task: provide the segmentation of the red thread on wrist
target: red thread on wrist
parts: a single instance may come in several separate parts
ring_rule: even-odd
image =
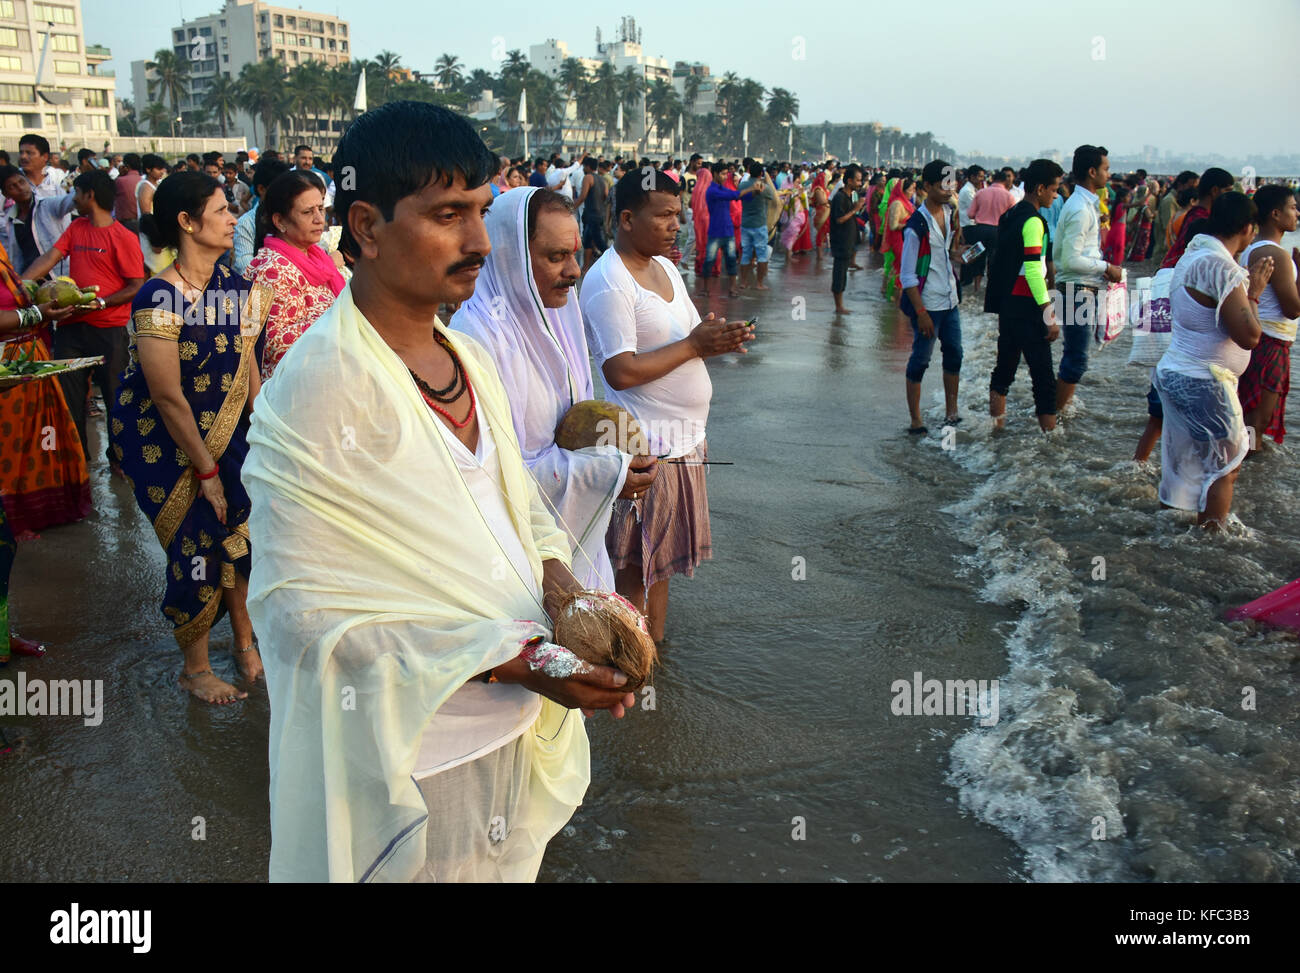
[[[201,481],[210,479],[216,476],[219,472],[219,465],[214,465],[212,470],[205,474],[197,472],[199,471],[195,467],[195,474],[197,479]]]

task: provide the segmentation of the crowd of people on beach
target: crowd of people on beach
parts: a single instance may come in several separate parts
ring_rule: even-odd
[[[357,118],[327,163],[312,151],[192,155],[174,165],[157,155],[81,153],[69,172],[39,133],[21,138],[16,167],[0,152],[4,363],[78,359],[90,365],[0,387],[0,661],[45,650],[9,631],[6,597],[16,541],[89,514],[90,420],[103,414],[104,464],[128,485],[167,556],[162,606],[184,658],[179,683],[202,702],[227,705],[249,695],[212,671],[210,631],[228,613],[237,668],[250,686],[265,674],[271,701],[272,879],[533,879],[547,843],[579,804],[589,779],[586,732],[574,710],[620,716],[636,702],[624,674],[552,641],[561,613],[630,611],[653,642],[665,639],[669,582],[713,556],[707,490],[710,357],[745,352],[754,323],[699,314],[687,278],[703,300],[769,290],[770,260],[829,262],[834,315],[848,315],[849,276],[879,255],[882,293],[913,332],[904,381],[910,435],[925,437],[921,383],[939,344],[947,428],[959,424],[963,299],[998,317],[997,360],[989,381],[989,416],[1000,431],[1021,358],[1028,368],[1038,424],[1049,433],[1070,404],[1096,341],[1106,339],[1128,262],[1163,265],[1136,329],[1157,341],[1140,460],[1162,442],[1161,503],[1225,525],[1239,464],[1266,434],[1282,443],[1300,252],[1280,246],[1298,219],[1294,186],[1237,186],[1228,172],[1112,175],[1104,146],[1079,145],[1067,171],[1050,159],[992,172],[935,158],[919,169],[792,161],[493,156],[468,120],[438,106],[396,101]],[[556,429],[600,388],[644,438],[631,449],[628,428],[575,448],[559,446]],[[97,296],[65,307],[30,286],[63,275]]]

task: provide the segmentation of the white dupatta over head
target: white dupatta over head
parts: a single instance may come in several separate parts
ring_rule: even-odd
[[[546,558],[569,563],[569,544],[545,508],[520,458],[504,390],[487,353],[465,335],[449,335],[495,436],[508,508],[535,577],[526,581],[500,567],[510,563],[481,514],[406,366],[357,309],[349,286],[290,349],[257,400],[242,477],[252,500],[252,562],[248,606],[263,654],[270,696],[271,879],[289,881],[406,881],[419,874],[426,857],[426,828],[487,828],[488,814],[480,821],[432,821],[412,775],[423,730],[439,707],[471,677],[516,656],[527,638],[548,633],[549,624],[533,593]],[[584,794],[590,776],[587,737],[579,715],[546,700],[534,729],[524,734],[531,756],[528,779],[511,783],[544,794],[527,825],[547,838],[560,829]]]
[[[614,501],[625,479],[631,457],[609,444],[572,451],[556,446],[554,435],[561,418],[574,403],[595,397],[585,333],[576,293],[560,308],[545,308],[532,272],[527,227],[528,203],[537,188],[517,188],[495,198],[486,220],[492,248],[471,297],[451,319],[451,328],[469,335],[485,347],[494,360],[509,395],[514,430],[525,461],[572,543],[573,573],[588,588],[610,591],[614,588],[613,570],[604,543]]]

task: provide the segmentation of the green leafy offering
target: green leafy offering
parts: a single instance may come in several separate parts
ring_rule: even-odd
[[[0,378],[7,378],[23,376],[37,376],[65,370],[67,366],[61,362],[43,361],[33,360],[30,356],[28,350],[24,349],[18,356],[8,362],[0,362]]]

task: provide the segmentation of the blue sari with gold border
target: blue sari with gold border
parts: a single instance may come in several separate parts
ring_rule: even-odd
[[[183,650],[201,637],[225,614],[222,589],[234,587],[236,570],[246,578],[250,568],[248,527],[249,499],[241,481],[249,424],[247,404],[251,370],[260,368],[264,324],[271,305],[270,288],[250,282],[218,265],[200,300],[190,303],[175,285],[156,277],[143,284],[132,304],[130,359],[109,416],[112,450],[132,484],[137,503],[150,520],[167,555],[166,584],[162,610],[174,625],[174,635]],[[219,521],[211,504],[203,497],[190,457],[173,441],[152,398],[137,356],[137,339],[142,336],[166,339],[177,345],[183,391],[208,450],[217,463],[228,507],[225,525]]]

